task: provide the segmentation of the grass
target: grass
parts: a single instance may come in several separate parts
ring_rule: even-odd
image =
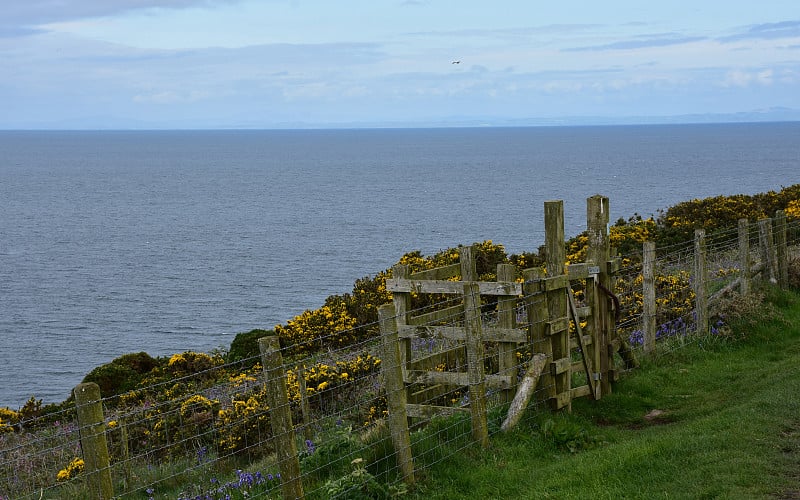
[[[731,325],[734,338],[707,337],[677,349],[662,344],[660,354],[615,384],[614,393],[597,402],[584,399],[574,402],[572,414],[532,414],[513,432],[493,434],[490,448],[484,451],[472,445],[448,458],[432,460],[410,498],[440,499],[469,498],[577,498],[800,498],[800,304],[800,296],[794,293],[771,292],[768,302],[777,308]]]
[[[376,426],[366,433],[356,432],[338,422],[329,422],[313,450],[301,453],[306,498],[387,498],[400,491],[402,498],[415,499],[642,498],[800,498],[800,363],[800,294],[771,290],[764,305],[750,298],[735,300],[728,307],[745,315],[723,329],[725,336],[677,338],[659,343],[657,356],[643,360],[641,367],[627,374],[614,387],[614,393],[597,402],[586,399],[575,400],[572,413],[529,412],[516,429],[504,434],[500,429],[506,408],[494,407],[489,412],[490,447],[484,450],[471,443],[469,415],[435,419],[412,435],[412,451],[417,471],[418,484],[406,493],[398,484],[393,449],[385,426]],[[214,487],[242,479],[235,471],[277,473],[274,455],[254,461],[208,457],[134,469],[135,483],[156,485],[151,496],[143,487],[133,496],[145,498],[192,498]],[[83,498],[86,491],[82,480],[60,486],[45,498]],[[281,498],[275,481],[248,490],[247,497]],[[244,488],[231,488],[235,498],[245,498]],[[362,495],[366,483],[373,489]]]

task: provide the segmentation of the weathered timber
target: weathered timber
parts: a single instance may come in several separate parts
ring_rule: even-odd
[[[534,354],[519,386],[508,411],[507,416],[501,426],[502,431],[507,431],[513,428],[517,425],[535,390],[540,376],[547,362],[547,356],[543,354]]]
[[[486,398],[486,386],[484,370],[484,350],[482,338],[481,305],[479,287],[474,281],[462,284],[464,288],[466,341],[468,378],[468,389],[470,401],[470,409],[472,424],[472,433],[474,441],[485,448],[489,446]]]
[[[411,404],[406,404],[408,417],[429,419],[435,416],[443,415],[447,416],[459,413],[469,413],[471,409],[462,407],[437,406],[433,405]]]
[[[656,305],[655,282],[655,268],[656,250],[654,242],[644,242],[643,247],[643,305],[642,324],[644,349],[645,353],[651,353],[655,350],[656,336]]]
[[[267,403],[269,407],[269,416],[281,477],[281,485],[284,498],[300,499],[304,498],[298,454],[290,407],[288,401],[286,378],[280,348],[279,338],[275,336],[261,337],[258,341],[262,361]]]
[[[579,318],[584,319],[590,317],[592,314],[592,310],[591,306],[578,306],[577,308],[576,306],[576,311]]]
[[[432,370],[441,364],[459,366],[464,365],[466,358],[465,349],[464,345],[458,345],[442,351],[432,353],[426,356],[420,357],[408,362],[406,367],[410,370]]]
[[[583,385],[581,386],[575,387],[571,389],[571,398],[573,399],[590,396],[594,397],[594,388],[589,385]]]
[[[569,373],[571,369],[572,363],[571,358],[567,357],[555,360],[550,363],[550,373],[555,376],[565,373]]]
[[[305,377],[305,365],[298,366],[297,377],[301,401],[301,410],[303,422],[303,432],[305,440],[309,440],[313,438],[313,430],[311,426],[311,410],[308,395]]]
[[[759,241],[762,259],[765,264],[765,268],[768,280],[772,283],[777,283],[777,258],[775,250],[771,220],[767,218],[758,220],[759,234]]]
[[[393,292],[394,320],[395,330],[408,324],[410,313],[409,315],[411,300],[410,293]],[[410,340],[406,339],[401,341],[399,346],[401,359],[400,364],[400,369],[404,371],[406,363],[412,358],[412,353]],[[394,279],[404,279],[408,278],[410,271],[408,266],[399,264],[392,267],[392,273]]]
[[[587,255],[587,261],[597,267],[599,272],[591,282],[587,282],[587,303],[591,305],[593,310],[592,319],[593,334],[596,340],[593,344],[593,366],[597,369],[600,379],[601,395],[611,394],[611,385],[608,379],[607,374],[612,367],[613,357],[609,357],[607,348],[613,329],[612,316],[609,312],[609,302],[604,292],[599,289],[600,285],[610,290],[611,284],[609,273],[610,245],[608,234],[609,212],[609,198],[600,195],[596,195],[587,199],[587,234],[588,238]]]
[[[516,391],[517,373],[517,361],[516,354],[517,346],[527,341],[527,332],[520,329],[515,329],[516,323],[517,295],[498,296],[497,310],[498,318],[498,328],[485,328],[483,333],[484,339],[490,340],[493,335],[499,332],[504,332],[502,339],[498,339],[498,374],[502,376],[508,376],[512,383],[502,392],[502,400],[507,403],[512,400]],[[497,281],[513,282],[515,277],[515,267],[510,264],[497,264]]]
[[[561,334],[568,332],[569,328],[569,318],[565,316],[552,319],[547,322],[548,327],[547,334],[551,336]]]
[[[95,500],[109,500],[114,497],[113,485],[110,468],[110,461],[105,431],[105,426],[100,389],[95,382],[78,384],[73,390],[75,400],[81,447],[90,499]]]
[[[552,359],[552,347],[546,334],[548,329],[547,322],[547,294],[542,293],[541,280],[544,275],[543,269],[525,269],[523,273],[525,284],[525,305],[528,325],[530,352],[540,352],[548,362]],[[548,370],[544,370],[539,379],[539,384],[544,390],[539,393],[542,401],[555,395],[555,387],[552,376]]]
[[[776,257],[776,276],[779,287],[783,289],[787,289],[789,285],[788,276],[787,229],[787,222],[784,210],[778,210],[775,215],[774,224],[775,249]]]
[[[419,370],[407,370],[404,381],[408,384],[439,384],[457,387],[462,386],[466,387],[470,385],[470,380],[469,373],[465,372],[458,372]],[[487,387],[498,389],[509,389],[512,385],[512,377],[508,375],[485,374],[485,383]]]
[[[403,480],[410,485],[415,482],[409,430],[408,425],[407,395],[403,381],[402,361],[400,342],[397,336],[397,317],[393,316],[395,311],[392,305],[386,304],[379,307],[378,312],[382,341],[383,359],[381,365],[381,369],[387,400],[389,425],[392,441]]]
[[[704,229],[695,229],[694,261],[693,284],[695,294],[696,328],[696,333],[702,335],[708,332],[708,278],[706,262],[706,234]]]
[[[463,282],[438,280],[423,280],[401,279],[393,278],[386,280],[386,290],[392,292],[419,293],[453,295],[461,295],[463,292]],[[480,295],[521,295],[522,291],[522,284],[514,282],[476,282],[479,287]]]
[[[455,340],[464,340],[466,336],[465,328],[461,327],[437,326],[403,326],[398,333],[400,338],[420,338],[424,339],[431,338],[437,338]],[[483,327],[483,338],[485,341],[517,343],[526,342],[527,334],[523,329],[492,327]]]
[[[442,322],[453,322],[454,318],[462,318],[464,311],[463,304],[458,304],[458,305],[414,316],[409,316],[407,321],[409,325],[425,325]]]
[[[589,269],[590,267],[588,263],[571,263],[568,267],[568,276],[570,281],[586,279],[590,276]]]
[[[743,218],[738,220],[739,261],[741,281],[740,293],[744,295],[748,294],[750,289],[751,271],[749,228],[749,222],[747,218]]]
[[[420,271],[413,273],[408,277],[412,280],[445,280],[449,278],[453,278],[459,275],[461,271],[460,263],[458,263],[427,270]]]
[[[590,335],[584,334],[579,342],[576,336],[570,336],[570,350],[581,347],[581,342],[584,346],[588,346],[593,343],[593,339]]]
[[[545,278],[543,281],[545,291],[565,290],[569,285],[569,277],[566,275],[559,275],[548,278]],[[561,269],[563,272],[564,266],[562,263]]]
[[[591,393],[594,400],[599,399],[599,395],[596,390],[595,387],[594,373],[592,369],[592,353],[588,352],[583,341],[583,333],[573,295],[571,290],[568,290],[568,299],[576,329],[576,339],[579,345],[581,355],[582,363],[588,384],[592,387]]]

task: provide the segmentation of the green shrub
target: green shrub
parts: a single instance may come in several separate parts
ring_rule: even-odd
[[[237,334],[231,344],[226,357],[226,363],[233,363],[240,362],[243,369],[251,368],[261,359],[259,358],[260,352],[258,344],[259,338],[276,335],[273,330],[255,329],[248,332]]]
[[[101,395],[107,397],[118,395],[131,390],[137,386],[145,376],[158,366],[158,361],[144,352],[124,354],[108,363],[95,368],[84,377],[82,383],[94,382],[100,387]]]

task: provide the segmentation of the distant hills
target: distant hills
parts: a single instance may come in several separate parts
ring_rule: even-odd
[[[295,121],[289,122],[272,122],[261,120],[235,121],[218,121],[178,120],[167,122],[153,122],[118,116],[89,116],[71,120],[62,120],[49,122],[5,123],[0,119],[0,130],[159,130],[174,129],[178,130],[201,129],[272,129],[363,128],[418,128],[560,126],[667,124],[767,122],[800,121],[800,109],[775,107],[771,108],[731,113],[700,113],[662,116],[652,115],[611,117],[607,116],[579,116],[511,118],[484,116],[451,116],[433,119],[390,121],[312,122]]]

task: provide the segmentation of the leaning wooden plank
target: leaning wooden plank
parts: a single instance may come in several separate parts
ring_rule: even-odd
[[[519,421],[524,410],[527,406],[536,388],[538,380],[547,363],[547,356],[544,354],[535,354],[532,359],[529,368],[527,370],[511,404],[506,418],[501,426],[502,431],[507,431],[516,426]]]
[[[596,386],[591,365],[590,353],[587,351],[585,343],[583,341],[583,334],[576,304],[571,289],[568,294],[568,298],[570,309],[572,313],[575,324],[576,331],[576,339],[580,348],[581,356],[586,377],[588,383],[592,389],[591,393],[594,400],[598,400],[600,396]]]

